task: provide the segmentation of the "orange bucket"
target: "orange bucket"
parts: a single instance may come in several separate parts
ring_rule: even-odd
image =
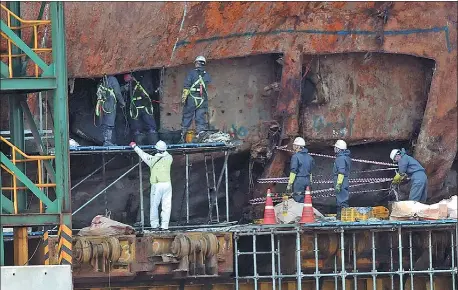
[[[186,137],[185,139],[186,143],[192,143],[194,138],[195,138],[195,131],[193,130],[188,130],[186,133]]]

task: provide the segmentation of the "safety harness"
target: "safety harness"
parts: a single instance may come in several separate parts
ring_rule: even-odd
[[[102,112],[109,114],[116,110],[116,104],[117,102],[114,91],[113,89],[108,87],[107,76],[105,75],[102,79],[101,83],[98,86],[96,94],[97,96],[97,102],[96,106],[95,111],[96,116],[99,117],[100,116]],[[109,98],[113,98],[114,99],[113,108],[111,111],[110,108],[106,108],[105,103]]]
[[[190,94],[191,96],[194,100],[196,108],[198,108],[203,104],[204,100],[204,98],[203,93],[207,94],[205,83],[202,77],[201,73],[199,73],[199,76],[196,82],[193,83],[189,90],[190,90]],[[205,72],[206,71],[202,72],[205,73]]]
[[[146,113],[152,116],[153,114],[153,109],[152,102],[148,94],[138,81],[134,79],[134,80],[136,84],[131,95],[131,101],[130,108],[129,112],[132,119],[138,119],[139,109],[144,109]],[[139,105],[136,104],[139,103]]]

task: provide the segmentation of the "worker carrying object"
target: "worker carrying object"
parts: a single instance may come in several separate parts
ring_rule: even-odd
[[[296,137],[293,143],[293,149],[296,153],[291,157],[290,172],[289,179],[287,187],[287,192],[291,192],[291,189],[293,189],[293,199],[297,202],[304,203],[304,196],[306,188],[311,185],[312,179],[312,170],[315,164],[314,159],[308,154],[308,150],[305,146],[305,140],[300,137]]]
[[[425,202],[427,198],[427,189],[428,183],[427,176],[425,170],[419,162],[411,156],[407,155],[404,148],[400,149],[393,149],[390,154],[390,158],[391,158],[393,162],[398,164],[398,171],[393,179],[393,184],[399,184],[407,177],[411,178],[412,183],[409,196],[409,200],[417,201],[421,202]]]
[[[113,76],[104,76],[100,82],[97,88],[97,102],[96,106],[95,111],[96,116],[100,118],[101,127],[103,139],[103,146],[111,146],[115,145],[112,141],[113,136],[113,131],[115,127],[117,104],[119,102],[120,107],[124,108],[126,104],[123,98],[118,80]]]
[[[211,82],[210,75],[205,70],[206,60],[204,56],[199,56],[194,60],[195,68],[189,72],[184,82],[184,86],[182,94],[183,113],[182,122],[181,142],[183,142],[188,129],[191,125],[195,115],[196,132],[197,134],[196,139],[198,140],[202,138],[206,130],[208,130],[208,98],[207,87]]]
[[[157,128],[153,113],[153,108],[150,96],[140,83],[130,74],[124,74],[124,80],[126,83],[122,88],[123,92],[126,92],[128,96],[129,106],[129,122],[132,134],[134,139],[137,144],[146,145],[154,145],[158,140]],[[142,141],[140,132],[144,130],[146,137],[146,143]]]
[[[161,224],[160,228],[164,230],[168,229],[171,212],[172,200],[172,194],[171,175],[170,175],[173,158],[167,151],[167,146],[165,142],[160,140],[156,143],[155,148],[158,152],[153,156],[146,153],[137,146],[134,141],[129,144],[146,164],[150,167],[151,174],[150,177],[151,188],[150,199],[150,224],[153,229],[157,229],[159,226],[159,217],[158,210],[160,203],[162,208],[161,217]]]
[[[334,146],[334,150],[336,157],[334,164],[333,171],[333,179],[336,196],[337,214],[336,218],[339,220],[341,219],[341,209],[349,207],[348,201],[349,197],[349,178],[351,167],[351,161],[350,152],[347,148],[346,142],[342,140],[337,140]]]

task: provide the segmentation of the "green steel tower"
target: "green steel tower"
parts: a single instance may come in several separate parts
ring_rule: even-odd
[[[7,2],[7,6],[1,5],[2,15],[7,15],[0,21],[2,42],[7,45],[6,54],[3,48],[1,57],[0,104],[9,106],[9,122],[10,140],[1,137],[1,153],[0,194],[1,198],[0,245],[1,265],[4,265],[4,250],[3,227],[14,227],[14,265],[25,265],[29,262],[28,251],[28,236],[27,227],[36,226],[59,226],[59,264],[71,264],[71,206],[69,170],[68,101],[64,9],[63,2],[42,2],[37,20],[25,20],[21,18],[21,5],[33,5],[16,2]],[[52,110],[55,153],[52,157],[46,150],[27,102],[27,98],[37,97],[37,92],[45,92],[52,97]],[[28,123],[40,155],[29,155],[25,153],[24,120]],[[52,48],[38,48],[38,32],[46,26],[51,30]],[[32,195],[40,200],[40,211],[31,213],[27,206],[27,201]],[[42,20],[45,8],[49,7],[50,20]],[[30,39],[24,38],[26,29],[32,31]],[[39,174],[27,174],[30,167]]]

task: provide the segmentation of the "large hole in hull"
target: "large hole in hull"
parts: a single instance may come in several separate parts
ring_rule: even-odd
[[[96,91],[100,79],[76,79],[74,85],[74,90],[70,93],[69,100],[69,112],[70,136],[82,145],[101,145],[103,140],[98,118],[95,115],[95,108],[97,100]],[[159,93],[158,89],[160,82],[160,70],[147,70],[143,71],[132,72],[133,76],[137,79],[148,93],[153,102],[154,116],[157,126],[160,127],[159,100]],[[116,112],[115,131],[113,139],[117,145],[126,145],[133,140],[128,120],[129,116],[128,105],[124,110],[117,106]],[[123,74],[115,75],[121,87],[124,85]],[[127,95],[124,97],[127,103]]]
[[[346,140],[363,143],[396,140],[410,140],[418,134],[424,114],[435,64],[433,60],[406,55],[402,55],[378,53],[346,53],[327,55],[307,55],[303,56],[302,105],[302,133],[309,141],[320,142],[342,138]]]

